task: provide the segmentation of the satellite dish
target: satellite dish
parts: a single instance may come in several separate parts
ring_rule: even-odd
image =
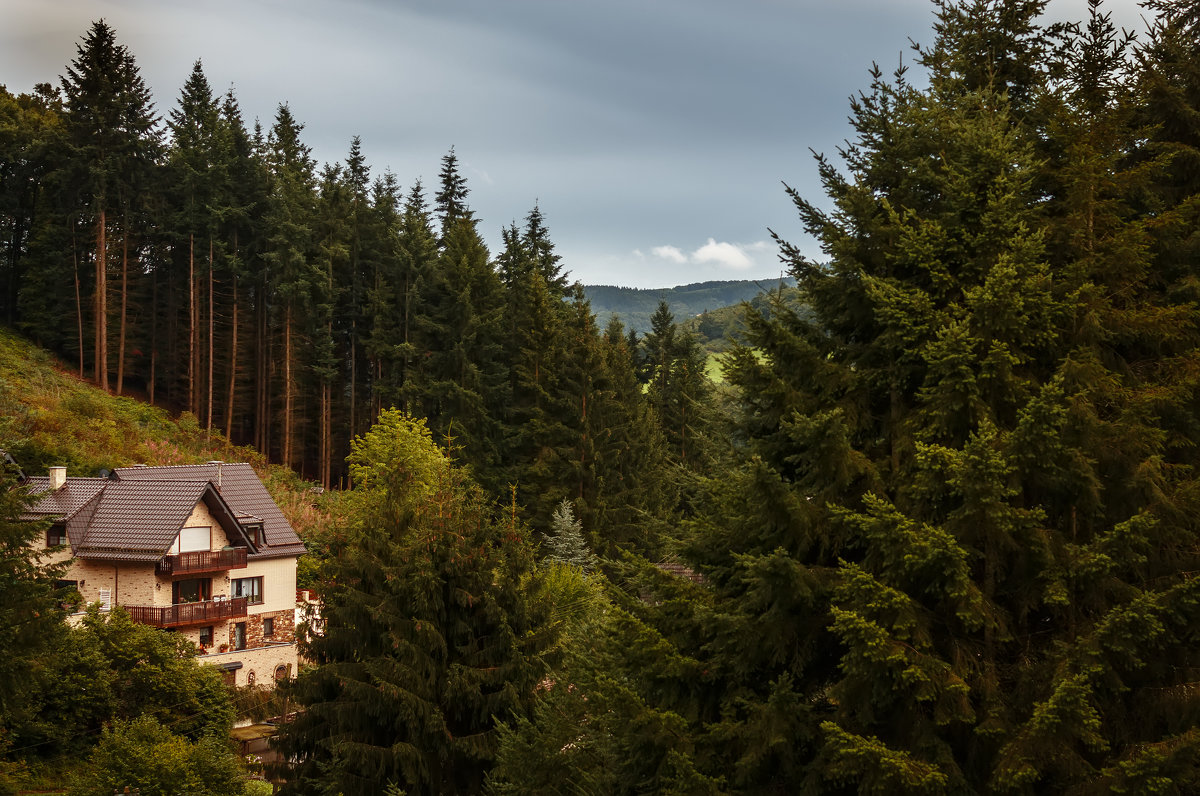
[[[100,468],[97,473],[98,477],[103,478],[112,478],[112,474],[110,470],[106,468]]]

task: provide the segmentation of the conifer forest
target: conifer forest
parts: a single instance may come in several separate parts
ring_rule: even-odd
[[[848,108],[852,133],[839,152],[814,156],[824,196],[780,191],[824,254],[818,261],[772,232],[793,286],[749,302],[716,382],[706,372],[706,352],[663,303],[644,336],[596,316],[552,240],[553,207],[533,205],[489,251],[456,150],[448,148],[429,186],[373,170],[357,137],[340,162],[317,164],[287,104],[265,124],[247,124],[234,90],[215,92],[199,61],[175,97],[155,103],[117,29],[95,21],[60,76],[23,95],[0,89],[0,324],[53,353],[77,376],[110,393],[162,406],[229,444],[250,446],[326,493],[329,517],[302,532],[325,626],[302,647],[309,664],[284,689],[295,713],[273,741],[283,758],[272,775],[286,794],[1065,794],[1200,793],[1200,1],[1145,0],[1149,31],[1134,38],[1115,27],[1100,0],[1076,24],[1044,21],[1045,0],[933,0],[934,29],[900,69],[873,68]],[[27,556],[18,493],[0,491],[0,604],[3,668],[36,679],[46,655],[19,612],[57,622],[51,577]],[[2,677],[0,685],[0,794],[23,765],[36,765],[34,712]]]

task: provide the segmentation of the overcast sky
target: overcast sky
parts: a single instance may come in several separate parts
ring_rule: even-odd
[[[406,189],[419,177],[427,187],[435,184],[441,156],[454,146],[468,181],[471,205],[490,244],[497,246],[501,228],[539,204],[565,266],[583,283],[656,288],[706,280],[779,277],[780,267],[768,226],[816,256],[803,234],[780,182],[818,200],[822,196],[809,150],[832,154],[848,134],[848,96],[865,87],[873,60],[888,70],[911,57],[908,42],[930,42],[933,5],[925,0],[222,0],[0,0],[0,83],[17,94],[40,82],[58,82],[92,20],[104,18],[133,53],[164,117],[173,106],[194,61],[199,59],[216,92],[233,87],[248,123],[258,117],[269,128],[279,103],[289,104],[319,162],[341,161],[357,134],[375,175],[390,169]],[[1110,0],[1106,5],[1119,25],[1140,30],[1143,26],[1135,0]],[[1087,0],[1050,0],[1048,14],[1055,19],[1082,19]]]

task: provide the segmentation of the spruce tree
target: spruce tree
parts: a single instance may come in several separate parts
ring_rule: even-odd
[[[197,60],[182,90],[177,108],[171,111],[168,118],[171,140],[168,155],[169,234],[176,254],[168,280],[185,286],[180,290],[186,307],[186,316],[182,326],[187,341],[178,349],[187,362],[185,370],[186,407],[199,417],[211,421],[211,403],[204,400],[209,383],[205,365],[212,360],[205,356],[204,293],[216,264],[217,210],[224,181],[220,166],[220,106]]]
[[[349,464],[356,489],[347,496],[348,514],[321,577],[323,631],[310,637],[304,652],[315,665],[301,674],[288,693],[305,710],[281,732],[279,746],[289,764],[284,793],[321,791],[376,795],[395,785],[409,794],[478,792],[495,754],[497,723],[528,714],[546,670],[545,654],[553,645],[554,634],[548,627],[529,545],[520,526],[501,516],[469,479],[434,443],[425,426],[396,410],[385,410],[375,428],[356,440]]]
[[[81,186],[81,198],[86,210],[93,243],[90,254],[94,272],[92,311],[94,378],[105,389],[109,389],[109,306],[110,232],[116,231],[118,239],[130,234],[131,203],[144,188],[148,171],[153,167],[158,145],[158,119],[154,112],[150,92],[140,74],[133,54],[116,40],[115,31],[102,20],[94,23],[77,48],[77,56],[60,81],[66,112],[72,178]]]
[[[304,126],[295,119],[287,105],[279,106],[267,143],[266,155],[269,193],[265,216],[265,259],[269,276],[268,286],[278,307],[278,316],[272,319],[281,336],[279,364],[282,372],[279,452],[281,461],[288,466],[297,466],[302,452],[298,443],[299,428],[297,419],[301,396],[301,350],[303,323],[311,306],[313,287],[322,272],[313,265],[314,231],[315,175],[309,147],[299,137]]]
[[[816,758],[804,776],[811,788],[882,792],[1061,791],[1073,788],[1141,788],[1155,776],[1189,788],[1192,741],[1178,715],[1191,715],[1188,699],[1131,723],[1134,693],[1175,692],[1192,660],[1186,628],[1195,603],[1181,565],[1149,552],[1194,535],[1171,501],[1131,495],[1128,486],[1161,455],[1159,425],[1091,401],[1095,394],[1130,408],[1145,402],[1142,387],[1154,364],[1106,371],[1104,340],[1088,342],[1077,324],[1098,311],[1114,331],[1162,302],[1134,284],[1135,304],[1098,306],[1090,285],[1140,277],[1110,271],[1104,257],[1048,248],[1040,187],[1051,183],[1031,145],[1039,137],[1027,102],[1048,87],[1036,14],[1041,7],[979,2],[939,6],[938,41],[922,55],[930,88],[880,78],[854,105],[857,138],[844,152],[852,177],[819,162],[836,213],[826,213],[793,194],[802,218],[832,259],[825,267],[784,246],[813,319],[786,310],[750,319],[750,341],[764,357],[743,349],[729,376],[740,388],[756,462],[752,481],[764,496],[759,524],[779,535],[745,542],[721,529],[702,536],[696,552],[716,582],[747,599],[788,599],[773,587],[784,583],[830,621],[827,627],[799,637],[812,646],[805,673],[777,669],[759,703],[765,711],[789,690],[808,706],[809,720],[798,727]],[[751,782],[771,781],[787,769],[754,750],[753,710],[740,725],[724,722]],[[984,81],[974,65],[983,57],[1022,67],[1021,92],[999,72]],[[1136,238],[1109,222],[1094,239],[1137,255]],[[1148,645],[1178,669],[1132,653]],[[985,42],[1017,42],[998,55]],[[1073,260],[1056,273],[1050,258]],[[1107,451],[1115,434],[1127,448]]]
[[[582,534],[582,524],[575,516],[571,501],[564,498],[555,509],[551,519],[551,529],[546,541],[547,550],[546,559],[580,568],[583,572],[589,572],[596,567],[596,557],[589,549]]]

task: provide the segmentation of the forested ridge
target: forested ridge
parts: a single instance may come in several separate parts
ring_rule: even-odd
[[[318,165],[303,140],[303,124],[282,104],[269,126],[245,123],[233,90],[215,95],[199,62],[165,113],[157,108],[130,52],[102,20],[85,32],[61,78],[19,96],[0,91],[2,105],[0,320],[60,355],[100,387],[178,410],[326,486],[345,485],[345,461],[353,437],[366,431],[382,408],[394,405],[427,419],[438,438],[461,450],[483,480],[500,488],[521,478],[512,440],[532,415],[553,411],[573,430],[553,443],[562,456],[586,434],[583,402],[595,391],[593,405],[602,414],[607,385],[596,363],[616,366],[621,357],[607,349],[626,344],[630,364],[642,349],[614,326],[602,335],[575,285],[565,276],[540,208],[502,230],[503,251],[488,252],[453,148],[443,157],[436,186],[401,185],[391,173],[373,174],[357,137],[342,162]]]
[[[281,732],[283,793],[913,793],[1191,793],[1200,790],[1200,341],[1200,2],[1149,0],[1149,32],[1135,39],[1115,29],[1098,0],[1078,24],[1046,24],[1044,0],[936,0],[931,39],[890,75],[876,66],[850,105],[851,137],[834,157],[816,156],[825,198],[787,192],[822,261],[775,237],[794,285],[746,306],[720,391],[704,378],[701,346],[661,304],[641,339],[614,323],[602,330],[556,254],[540,208],[504,230],[502,252],[487,251],[452,150],[431,193],[369,174],[357,143],[344,163],[316,168],[285,105],[269,131],[243,129],[233,96],[214,98],[198,66],[160,131],[132,58],[98,22],[59,85],[4,100],[3,211],[7,319],[111,390],[144,389],[329,484],[345,483],[329,523],[308,536],[326,623],[305,645],[312,664],[286,690],[300,712]],[[112,140],[96,135],[107,89],[87,89],[93,56],[125,84]],[[0,707],[17,736],[40,731],[16,698]],[[15,593],[38,572],[18,565]]]
[[[583,285],[584,293],[601,323],[614,316],[618,317],[624,325],[640,334],[651,330],[651,319],[659,304],[665,301],[674,316],[684,322],[709,311],[729,307],[734,307],[779,287],[795,284],[793,279],[778,279],[708,281],[669,288],[649,289],[621,287],[606,285]]]

